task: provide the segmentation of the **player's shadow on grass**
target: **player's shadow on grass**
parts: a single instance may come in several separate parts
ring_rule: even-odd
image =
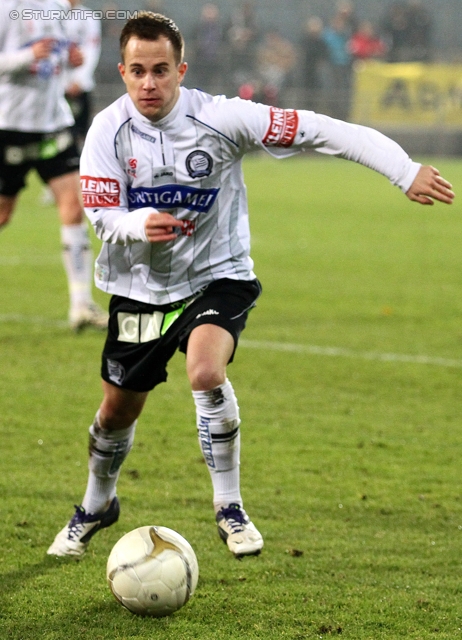
[[[90,592],[83,607],[81,599],[75,599],[74,594],[67,589],[60,592],[59,586],[52,590],[48,597],[38,598],[38,603],[32,604],[26,594],[24,602],[23,615],[17,616],[18,601],[15,595],[29,582],[55,570],[62,570],[63,564],[78,563],[78,560],[46,556],[40,562],[0,575],[0,638],[11,640],[36,640],[43,637],[72,638],[89,637],[136,638],[142,637],[159,638],[165,637],[167,626],[171,627],[176,616],[165,618],[154,618],[135,616],[119,605],[112,596],[101,599],[101,593],[92,598]],[[120,625],[124,631],[122,637],[117,634]],[[103,628],[109,635],[101,635]],[[11,616],[8,614],[11,605]]]
[[[49,556],[45,556],[40,562],[22,567],[19,569],[4,573],[0,573],[0,605],[3,611],[11,600],[12,595],[19,589],[23,588],[30,580],[49,572],[54,569],[59,569],[64,562],[69,562],[69,558],[63,559],[56,558]]]

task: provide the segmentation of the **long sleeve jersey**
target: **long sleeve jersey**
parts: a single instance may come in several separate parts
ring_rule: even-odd
[[[101,48],[101,24],[99,20],[91,16],[91,10],[84,5],[79,4],[74,6],[71,12],[73,20],[66,20],[65,26],[69,40],[80,47],[84,56],[83,64],[73,69],[67,69],[65,73],[65,81],[66,87],[76,82],[84,92],[89,92],[93,90],[95,85],[94,74],[99,61]]]
[[[309,149],[355,161],[380,172],[406,193],[420,168],[399,145],[373,129],[350,124],[308,111],[286,110],[242,100],[209,95],[199,91],[182,88],[179,99],[171,112],[162,120],[152,123],[139,113],[128,95],[123,96],[96,116],[88,134],[81,159],[81,181],[85,210],[103,244],[96,266],[96,285],[106,292],[154,304],[167,304],[189,297],[212,281],[222,278],[249,280],[255,277],[251,256],[247,200],[242,168],[242,158],[249,151],[263,149],[276,157],[284,157]],[[148,243],[144,228],[146,217],[154,212],[168,212],[184,223],[176,239],[166,243]]]
[[[73,117],[64,95],[63,69],[67,66],[69,41],[65,29],[66,20],[59,17],[70,11],[70,6],[63,0],[2,0],[0,7],[0,130],[16,130],[26,132],[54,132],[73,124]],[[31,46],[44,38],[53,39],[53,49],[49,58],[35,61]]]

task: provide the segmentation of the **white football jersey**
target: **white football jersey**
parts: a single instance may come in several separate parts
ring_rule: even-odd
[[[53,132],[73,124],[73,117],[64,95],[64,83],[63,70],[67,64],[69,42],[64,25],[66,21],[51,16],[58,16],[70,10],[68,3],[61,0],[2,0],[0,7],[0,130],[17,130],[27,132]],[[51,56],[45,60],[34,61],[30,46],[44,38],[53,38],[53,50]]]
[[[287,156],[310,148],[359,162],[387,176],[392,183],[407,191],[421,166],[412,162],[401,147],[375,130],[346,123],[307,111],[286,110],[242,100],[209,95],[199,91],[182,88],[179,99],[174,108],[165,118],[153,124],[139,113],[128,95],[123,96],[96,116],[87,136],[81,160],[81,183],[86,212],[103,244],[96,266],[96,285],[106,292],[156,304],[166,304],[187,298],[212,281],[222,278],[248,280],[255,278],[251,257],[247,199],[241,163],[243,156],[251,150],[264,149],[275,156]],[[176,240],[165,243],[148,243],[143,226],[148,215],[156,211],[168,212],[185,223]]]
[[[91,16],[91,10],[82,4],[78,4],[73,7],[71,14],[74,19],[66,20],[65,25],[67,35],[70,41],[79,46],[83,53],[84,57],[83,64],[73,69],[69,68],[65,71],[65,83],[66,87],[73,83],[77,83],[83,91],[88,92],[92,91],[95,83],[94,78],[94,74],[99,60],[101,47],[101,21]]]

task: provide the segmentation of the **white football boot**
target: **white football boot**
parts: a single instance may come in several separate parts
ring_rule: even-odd
[[[230,551],[238,558],[247,555],[259,555],[264,544],[262,536],[251,521],[243,508],[238,504],[233,503],[225,507],[221,508],[216,515],[216,520],[219,534],[222,539],[227,545]]]
[[[79,557],[84,554],[93,535],[102,529],[108,527],[117,521],[119,517],[120,509],[118,498],[114,497],[106,511],[101,513],[93,514],[87,514],[84,508],[80,506],[76,506],[76,511],[74,515],[67,525],[57,534],[54,541],[47,551],[47,555],[60,556],[70,556]]]
[[[108,328],[108,314],[95,303],[91,301],[91,303],[71,309],[69,313],[69,325],[73,331],[78,332],[87,327],[92,327],[103,330]]]

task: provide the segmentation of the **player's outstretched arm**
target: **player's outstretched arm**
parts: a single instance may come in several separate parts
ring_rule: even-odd
[[[426,205],[433,205],[435,200],[448,204],[451,204],[455,196],[450,183],[442,177],[437,169],[429,165],[423,165],[418,172],[413,182],[406,195],[410,200]]]

